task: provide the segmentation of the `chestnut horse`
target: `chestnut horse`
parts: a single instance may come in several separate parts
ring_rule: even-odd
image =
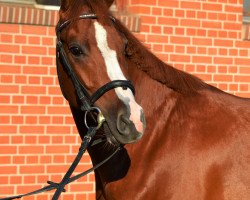
[[[100,94],[93,103],[102,111],[106,121],[98,131],[95,137],[104,139],[100,144],[87,148],[94,166],[103,160],[119,146],[124,147],[101,167],[95,170],[96,186],[96,198],[100,200],[121,200],[125,199],[140,200],[166,199],[177,200],[189,199],[196,200],[250,200],[250,100],[231,95],[205,83],[193,76],[178,70],[164,63],[151,53],[117,20],[108,11],[113,0],[62,0],[60,11],[60,20],[57,29],[58,39],[61,43],[66,58],[63,62],[58,59],[58,73],[61,90],[70,105],[71,110],[81,137],[83,138],[87,129],[84,121],[85,111],[81,105],[75,82],[87,90],[88,98],[104,85],[111,83],[111,87]],[[65,67],[65,63],[71,66],[74,74],[73,78]],[[123,80],[122,84],[114,86],[113,82]],[[122,85],[129,82],[133,85]]]

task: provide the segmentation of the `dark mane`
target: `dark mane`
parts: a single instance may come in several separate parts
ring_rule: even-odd
[[[136,64],[139,69],[143,71],[147,74],[153,79],[180,93],[185,94],[195,93],[199,90],[207,88],[211,88],[213,87],[205,83],[198,78],[192,75],[174,68],[171,66],[166,64],[158,58],[145,47],[118,19],[116,25],[119,30],[124,33],[128,40],[128,44],[127,53],[129,59]]]

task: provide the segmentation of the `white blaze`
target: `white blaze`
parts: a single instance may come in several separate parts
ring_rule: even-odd
[[[95,30],[95,34],[98,47],[104,59],[106,67],[107,73],[111,81],[118,80],[126,80],[126,79],[121,69],[118,61],[116,52],[113,50],[109,48],[107,38],[107,33],[103,26],[97,22],[94,22]],[[120,87],[114,89],[118,97],[125,105],[129,106],[131,114],[129,119],[133,122],[137,130],[137,131],[142,133],[144,128],[142,123],[141,120],[141,116],[142,110],[141,106],[137,104],[134,98],[134,96],[131,90],[130,89],[124,90]]]

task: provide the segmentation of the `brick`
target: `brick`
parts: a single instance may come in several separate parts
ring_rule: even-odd
[[[248,66],[249,68],[250,64],[250,58],[235,58],[235,64],[238,65]]]
[[[15,136],[17,135],[11,137],[11,143],[14,144],[23,144],[24,140],[23,136]]]
[[[20,146],[19,149],[19,153],[22,154],[26,154],[24,155],[31,154],[43,154],[44,152],[44,147],[42,146],[33,145],[31,146]]]
[[[206,19],[207,17],[207,12],[199,11],[197,11],[197,18],[202,19]]]
[[[157,0],[144,0],[143,3],[143,4],[148,5],[153,5],[151,6],[156,5]]]
[[[26,64],[26,58],[28,57],[24,56],[21,56],[17,55],[19,56],[14,56],[14,62],[18,64]]]
[[[181,18],[185,16],[185,12],[182,8],[181,10],[176,9],[175,12],[175,17]]]
[[[168,36],[154,35],[149,35],[148,38],[148,42],[161,43],[168,43]]]
[[[238,48],[245,48],[249,49],[250,45],[250,41],[235,41],[235,47]]]
[[[44,67],[36,66],[25,66],[23,70],[25,74],[35,74],[44,75],[48,74],[48,68]]]
[[[7,126],[3,125],[2,124],[0,131],[1,134],[13,134],[17,132],[17,127],[13,126],[5,125]]]
[[[234,5],[225,5],[225,11],[228,12],[241,13],[242,11],[242,6],[240,5],[241,6],[237,5],[238,6]]]
[[[177,26],[179,24],[179,20],[175,18],[160,17],[158,18],[158,22],[159,24],[168,25]]]
[[[37,116],[25,116],[25,123],[28,124],[37,124]]]
[[[21,176],[13,175],[15,176],[11,176],[10,179],[10,184],[17,185],[18,184],[22,184],[22,177]],[[13,193],[12,194],[13,196]]]
[[[231,40],[217,39],[214,40],[214,45],[216,46],[231,47],[233,46],[233,41]]]
[[[24,183],[27,184],[34,184],[35,182],[36,177],[32,175],[33,176],[26,175],[24,178]]]
[[[68,169],[69,166],[60,164],[61,165],[51,165],[47,167],[47,173],[51,174],[58,173],[65,173]]]
[[[12,116],[11,118],[12,124],[23,124],[24,122],[24,117],[22,116]]]
[[[77,192],[78,190],[79,192],[83,190],[86,191],[93,191],[94,187],[93,189],[93,184],[85,183],[83,184],[74,184],[70,185],[70,189]]]
[[[222,27],[222,23],[221,22],[213,21],[202,21],[201,24],[202,27],[205,28],[217,29],[221,29]]]
[[[179,1],[173,0],[169,0],[167,1],[160,1],[158,2],[158,6],[167,7],[178,8],[179,6]]]
[[[24,164],[25,162],[25,157],[20,155],[16,155],[18,156],[13,156],[13,164]]]
[[[13,83],[13,76],[7,75],[2,75],[1,78],[1,83],[7,84],[6,83],[10,84]]]
[[[50,134],[62,134],[66,133],[69,134],[70,132],[70,127],[64,126],[47,126],[47,133]]]
[[[216,11],[222,11],[222,4],[210,3],[203,3],[202,6],[202,10],[206,10],[215,12]]]
[[[34,76],[30,76],[28,79],[28,84],[34,84],[39,85],[41,82],[41,78],[39,77]]]
[[[242,24],[241,23],[237,23],[233,22],[234,23],[228,22],[224,22],[224,26],[223,24],[224,29],[231,30],[241,30],[242,26]]]
[[[211,74],[207,74],[201,73],[202,74],[196,73],[195,72],[195,76],[199,77],[200,79],[207,82],[212,80],[212,75]]]
[[[212,44],[212,39],[202,38],[193,38],[192,40],[192,44],[202,46],[211,46]]]
[[[52,157],[50,156],[40,156],[40,162],[44,164],[51,164],[52,162]]]
[[[41,62],[42,65],[53,65],[53,58],[49,57],[42,57]]]
[[[212,58],[208,56],[193,56],[192,58],[192,62],[197,63],[209,63],[207,64],[212,63]]]
[[[0,118],[0,124],[9,124],[10,122],[10,116],[3,116],[3,114]],[[0,142],[1,144],[1,140]],[[1,99],[1,98],[0,97],[0,99]]]
[[[185,37],[181,36],[183,37],[171,36],[170,38],[170,42],[176,44],[190,44],[190,38],[189,37]]]
[[[42,126],[34,125],[30,126],[32,125],[23,125],[21,126],[20,127],[20,133],[25,134],[41,134],[45,132],[44,127]]]
[[[161,33],[161,31],[162,27],[160,26],[152,26],[151,28],[151,32],[154,33]]]
[[[180,24],[181,26],[196,27],[200,27],[201,25],[201,24],[200,20],[194,19],[181,19]]]
[[[19,33],[20,31],[20,26],[18,25],[14,25],[2,23],[0,25],[0,31],[1,29],[0,33]]]
[[[221,57],[215,57],[214,60],[214,64],[233,64],[233,58],[230,57],[230,58],[223,57],[225,58]]]
[[[240,67],[239,69],[239,73],[242,74],[250,74],[250,67],[248,66],[244,67]]]
[[[186,17],[189,18],[196,18],[196,12],[194,11],[187,11],[186,13]]]
[[[175,28],[175,34],[178,35],[182,35],[183,36],[185,32],[185,29],[183,28]]]
[[[180,7],[186,9],[201,9],[201,3],[199,2],[192,2],[186,1],[188,2],[184,1],[179,2],[181,3]]]
[[[156,17],[150,16],[142,16],[141,19],[142,24],[143,23],[150,24],[156,24]]]
[[[9,156],[0,156],[1,163],[0,164],[3,165],[10,164],[11,162],[11,157]]]
[[[5,55],[0,55],[0,62],[3,63],[12,63],[13,57],[14,56],[10,55],[5,54],[7,55],[3,54]]]
[[[0,42],[7,43],[13,43],[13,36],[9,34],[2,34],[0,38]]]
[[[27,83],[27,76],[23,75],[16,75],[15,78],[15,83],[18,84],[23,84]]]
[[[45,112],[46,108],[44,106],[34,105],[32,106],[22,106],[21,109],[21,114],[45,114]]]
[[[0,113],[3,114],[13,114],[18,113],[18,106],[16,106],[10,105],[8,106],[4,105],[6,106],[0,105]]]
[[[14,187],[10,186],[5,186],[7,185],[3,186],[0,186],[0,194],[3,195],[1,194],[9,195],[13,195],[14,193]]]
[[[18,44],[26,44],[27,42],[27,37],[22,35],[15,35],[14,38],[14,42]]]
[[[218,69],[218,73],[220,73],[224,74],[228,73],[228,67],[226,66],[219,66]]]
[[[174,54],[176,55],[170,55],[170,61],[173,62],[179,62],[177,63],[182,62],[186,63],[191,61],[191,57],[187,55],[178,55]]]
[[[12,102],[15,104],[24,104],[25,99],[23,95],[22,96],[20,95],[13,95],[12,98]]]
[[[20,53],[20,47],[17,45],[2,44],[0,44],[1,53],[13,53],[17,54]]]
[[[53,156],[53,163],[58,163],[56,164],[61,163],[65,163],[65,156],[60,156],[62,155],[58,156],[60,155],[57,155]]]
[[[22,34],[31,35],[46,35],[47,32],[46,27],[39,26],[35,26],[26,25],[22,26],[21,31]]]
[[[232,82],[233,78],[233,76],[231,75],[216,75],[216,73],[213,77],[213,80],[217,82]]]
[[[130,12],[140,14],[150,14],[151,10],[152,9],[148,6],[132,6],[134,7],[130,7],[129,10]]]
[[[218,31],[218,37],[223,38],[227,38],[228,34],[228,32],[226,31]]]
[[[46,94],[46,88],[42,86],[22,86],[21,89],[21,93],[24,94]]]
[[[207,54],[207,48],[205,47],[198,47],[197,49],[197,53],[200,54]]]
[[[238,82],[245,82],[249,84],[250,76],[250,75],[236,75],[235,77],[235,81]]]
[[[41,41],[41,38],[37,36],[29,36],[28,39],[28,44],[35,45],[40,45],[41,43],[40,39]]]
[[[0,146],[0,154],[4,155],[5,153],[5,155],[16,154],[17,152],[17,147],[16,146],[12,146],[8,145],[6,146]],[[12,172],[13,169],[14,168],[10,169]],[[2,174],[4,174],[3,171]],[[1,174],[1,169],[0,172]],[[1,164],[0,166],[1,168]]]
[[[33,47],[29,46],[22,46],[21,52],[22,54],[35,55],[46,55],[47,53],[47,51],[46,47],[32,46]]]
[[[28,63],[31,65],[36,65],[40,64],[40,57],[38,56],[29,56],[28,59]]]

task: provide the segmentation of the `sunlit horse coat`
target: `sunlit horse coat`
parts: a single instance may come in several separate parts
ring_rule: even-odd
[[[98,43],[95,33],[94,23],[98,23],[107,34],[107,45],[116,53],[118,62],[125,77],[132,81],[136,91],[135,100],[144,110],[147,126],[139,142],[132,144],[126,144],[134,141],[126,140],[124,148],[106,164],[95,171],[96,183],[96,198],[110,200],[118,199],[151,200],[156,199],[163,200],[202,200],[250,200],[250,100],[237,97],[226,93],[206,84],[195,77],[178,70],[164,63],[151,53],[118,21],[113,22],[110,18],[107,10],[113,1],[95,0],[68,1],[64,0],[60,12],[60,17],[62,21],[79,15],[85,12],[93,12],[99,16],[97,20],[81,20],[73,24],[63,33],[62,38],[66,46],[75,43],[81,48],[88,48],[87,53],[77,59],[68,54],[71,63],[83,84],[91,90],[107,80],[106,61],[101,48],[97,48]],[[114,134],[108,127],[111,126],[115,127],[116,115],[120,104],[114,90],[96,103],[104,112],[105,117],[111,120],[98,132],[98,137],[108,137],[108,141],[114,144],[101,144],[88,149],[94,165],[98,163],[113,152],[117,145],[115,141],[118,132]],[[86,129],[82,120],[84,112],[79,109],[76,96],[69,77],[62,67],[59,67],[61,87],[70,104],[75,121],[81,136],[85,135]],[[129,134],[134,134],[132,130]]]

